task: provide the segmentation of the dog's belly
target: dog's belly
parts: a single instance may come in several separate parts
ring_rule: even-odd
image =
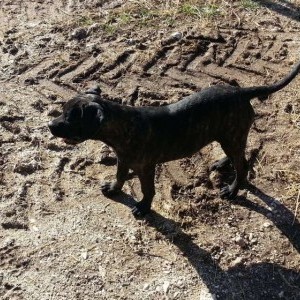
[[[179,119],[173,122],[161,124],[148,138],[144,140],[143,146],[140,148],[143,161],[147,161],[155,163],[159,163],[179,159],[190,156],[197,152],[202,148],[214,141],[228,143],[234,142],[239,143],[241,138],[247,133],[251,125],[253,118],[253,113],[252,106],[242,110],[234,110],[227,114],[218,113],[202,116],[197,121],[195,117],[191,118],[185,118]]]
[[[136,155],[134,160],[140,161],[144,164],[152,164],[161,163],[187,157],[192,155],[208,144],[215,140],[215,129],[209,127],[209,124],[199,123],[190,127],[186,126],[179,127],[166,125],[158,131],[153,133],[139,145]]]

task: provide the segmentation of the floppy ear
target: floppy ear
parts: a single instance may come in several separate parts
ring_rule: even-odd
[[[99,96],[101,95],[101,88],[99,86],[95,86],[95,87],[89,89],[84,93],[87,94],[93,94]]]
[[[100,123],[103,121],[104,117],[103,110],[100,104],[99,104],[95,102],[89,102],[85,107],[84,109],[83,118],[87,120],[88,121],[96,120]]]

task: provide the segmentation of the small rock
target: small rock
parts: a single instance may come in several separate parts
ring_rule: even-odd
[[[132,46],[130,45],[134,45],[138,42],[137,41],[131,38],[130,38],[126,40],[127,45]]]
[[[164,45],[168,45],[178,41],[182,39],[183,35],[181,32],[175,32],[172,34],[166,39],[161,42],[163,46]]]
[[[103,9],[112,9],[120,6],[125,2],[122,0],[117,0],[113,1],[106,1],[109,3],[105,3],[103,6]]]
[[[257,244],[258,240],[257,238],[252,238],[250,241],[251,245]]]
[[[32,227],[31,225],[31,230],[37,232],[39,231],[39,228],[37,226],[33,225]]]
[[[81,40],[86,38],[88,36],[87,31],[86,29],[82,28],[76,28],[71,34],[71,39]]]
[[[167,293],[169,289],[170,283],[169,281],[165,281],[163,284],[163,289],[164,293]]]
[[[88,254],[87,251],[85,251],[81,253],[81,257],[85,260],[88,258]]]
[[[178,40],[182,39],[183,35],[181,32],[173,32],[175,33],[171,34],[171,38]]]
[[[241,237],[239,236],[235,238],[236,245],[237,244],[242,248],[246,248],[247,246],[247,242]]]
[[[265,222],[263,225],[264,228],[268,228],[272,227],[272,224],[268,222]]]
[[[243,258],[241,257],[237,257],[236,259],[232,261],[230,265],[232,266],[230,267],[234,267],[239,265],[243,263]]]
[[[1,248],[11,247],[15,245],[15,239],[11,238],[6,238],[3,242],[1,246]]]

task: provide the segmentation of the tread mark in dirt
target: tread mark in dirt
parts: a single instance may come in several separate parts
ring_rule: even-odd
[[[62,201],[64,197],[65,193],[61,187],[60,180],[57,180],[57,178],[60,178],[62,173],[63,172],[66,165],[66,164],[70,162],[70,159],[67,157],[62,157],[57,164],[52,174],[53,182],[54,182],[52,186],[52,192],[54,193],[54,197],[56,201]]]
[[[79,83],[83,81],[83,80],[88,78],[91,74],[93,74],[99,69],[100,69],[103,64],[104,63],[96,61],[89,66],[81,73],[74,77],[72,81],[74,83]]]
[[[66,99],[72,95],[74,95],[75,90],[77,92],[72,86],[68,86],[65,84],[59,84],[55,82],[47,80],[42,80],[40,81],[37,89],[39,93],[41,93],[45,91],[45,89],[50,91],[56,95],[59,95],[61,98]]]
[[[28,78],[36,78],[42,76],[44,77],[45,75],[46,74],[53,69],[59,66],[60,63],[51,59],[47,59],[40,62],[32,67],[21,72],[21,75],[19,79],[19,82],[23,82]]]
[[[201,72],[207,75],[212,78],[214,78],[218,80],[220,80],[230,85],[238,85],[237,80],[237,73],[228,68],[224,68],[219,66],[218,67],[214,64],[210,64],[202,68]],[[240,74],[238,78],[239,78],[239,81],[243,81],[243,78],[244,76]],[[188,70],[188,73],[190,73],[193,71]]]
[[[117,56],[116,60],[112,63],[108,65],[103,69],[103,73],[106,73],[114,69],[115,68],[119,65],[125,63],[127,61],[131,54],[135,53],[135,50],[131,49],[127,50],[126,50],[118,56]]]
[[[180,70],[185,71],[190,63],[191,63],[199,56],[203,57],[203,56],[207,51],[209,48],[209,42],[202,42],[197,44],[192,52],[186,56],[186,58],[184,62],[183,61],[180,67],[179,66]]]
[[[12,239],[5,242],[4,245],[0,247],[0,266],[2,270],[6,269],[9,273],[15,276],[20,276],[24,272],[31,261],[28,257],[18,257],[18,253],[22,253],[19,246],[15,245],[15,240]],[[0,276],[0,299],[21,299],[19,298],[13,298],[14,294],[16,297],[22,289],[18,286],[8,282],[6,278]],[[9,278],[9,276],[6,277]]]
[[[10,216],[10,214],[6,211],[3,212],[3,216],[5,216],[4,220],[1,223],[2,228],[6,230],[16,229],[19,230],[27,230],[29,229],[28,222],[28,215],[29,205],[27,197],[28,191],[30,187],[31,187],[33,183],[29,181],[25,181],[22,185],[23,186],[19,189],[14,201],[13,206],[13,207],[16,212]]]
[[[68,162],[69,164],[70,159],[67,157],[62,157],[59,161],[55,168],[54,172],[53,170],[53,175],[51,176],[56,176],[60,177],[62,172],[63,172],[64,168],[65,167]]]
[[[98,59],[98,57],[89,57],[89,58],[82,60],[80,63],[76,64],[76,63],[70,68],[68,67],[65,73],[59,78],[63,81],[77,82],[81,81],[86,78],[92,73],[99,69],[102,65],[102,64]]]
[[[68,66],[67,67],[60,70],[56,70],[52,72],[49,76],[49,78],[51,78],[55,77],[55,76],[60,78],[69,73],[70,73],[80,66],[84,61],[86,59],[81,59],[75,63]]]
[[[147,71],[151,69],[160,59],[166,57],[167,53],[175,47],[176,46],[172,45],[170,46],[166,46],[161,49],[158,50],[153,56],[143,67],[144,74],[147,74]]]
[[[170,68],[166,73],[171,82],[170,84],[171,86],[175,86],[180,83],[180,86],[188,87],[192,90],[199,90],[208,86],[213,82],[212,77],[209,76],[203,73],[201,73],[197,72],[197,76],[189,74],[188,72],[184,73],[175,68]]]

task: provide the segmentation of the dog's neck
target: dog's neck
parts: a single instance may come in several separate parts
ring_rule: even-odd
[[[127,144],[131,143],[134,136],[132,123],[136,121],[134,109],[130,107],[121,105],[116,103],[106,102],[104,106],[104,121],[97,132],[96,131],[95,136],[93,139],[102,141],[114,149],[118,153],[120,153],[124,147],[124,143]]]

